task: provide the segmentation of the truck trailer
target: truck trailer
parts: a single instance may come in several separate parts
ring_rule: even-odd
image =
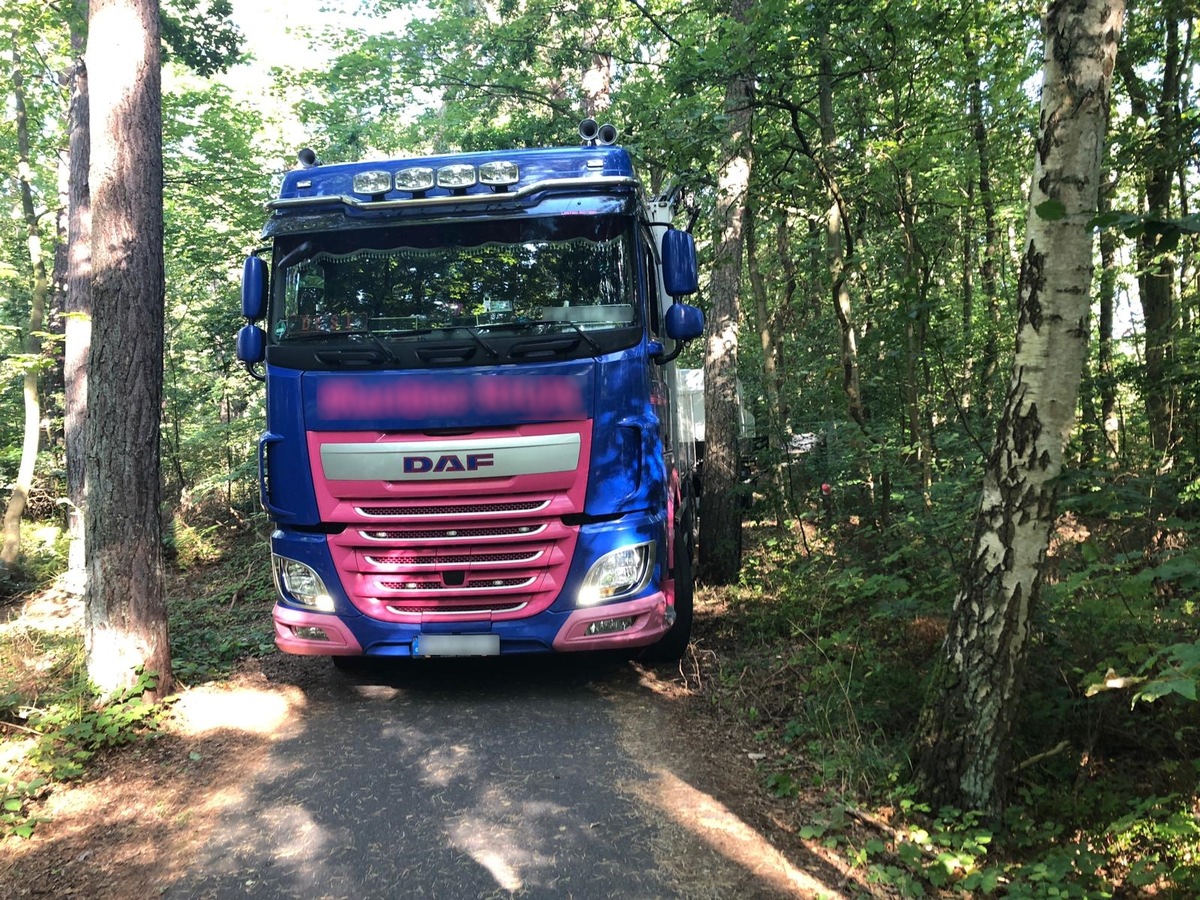
[[[693,618],[694,451],[682,436],[675,356],[703,331],[703,313],[682,299],[698,290],[696,251],[690,234],[672,226],[678,191],[648,198],[613,127],[584,121],[579,146],[462,153],[324,165],[305,149],[268,208],[262,246],[244,262],[238,358],[266,387],[266,426],[258,445],[261,502],[272,523],[271,564],[278,596],[273,612],[276,644],[287,653],[330,656],[340,665],[362,657],[476,656],[617,649],[660,660],[678,658],[687,647]]]

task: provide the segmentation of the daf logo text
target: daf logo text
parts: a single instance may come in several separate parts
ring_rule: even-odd
[[[493,466],[493,453],[470,453],[461,455],[457,454],[445,454],[437,457],[413,455],[403,457],[403,470],[405,474],[439,473],[446,472],[472,472]]]

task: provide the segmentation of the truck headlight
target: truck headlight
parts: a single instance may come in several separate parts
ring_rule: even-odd
[[[577,597],[577,606],[591,606],[641,590],[648,582],[653,568],[655,553],[653,541],[621,548],[604,555],[594,563],[585,577]]]
[[[283,595],[303,605],[323,611],[333,611],[334,603],[319,575],[310,567],[297,561],[273,554],[273,571],[276,588]]]

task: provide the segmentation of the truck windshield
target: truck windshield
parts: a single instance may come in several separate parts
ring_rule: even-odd
[[[598,331],[636,324],[635,264],[632,252],[633,221],[628,217],[580,215],[553,218],[426,224],[302,235],[277,244],[275,257],[281,267],[276,274],[271,333],[274,343],[310,342],[352,335],[370,335],[383,340],[431,340],[469,328],[475,333],[534,328],[543,331]]]

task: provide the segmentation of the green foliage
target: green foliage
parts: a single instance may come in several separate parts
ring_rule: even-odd
[[[82,664],[82,648],[77,635],[41,634],[7,629],[0,644],[7,662],[0,671],[0,723],[13,723],[11,742],[26,744],[14,770],[0,774],[0,835],[30,836],[43,817],[37,812],[40,802],[53,785],[81,777],[89,761],[100,752],[125,745],[155,732],[166,716],[167,704],[145,702],[141,695],[155,686],[153,674],[140,673],[138,682],[127,693],[101,702],[87,683]]]
[[[209,76],[226,70],[241,58],[241,33],[231,21],[232,7],[230,0],[164,0],[160,10],[161,32],[164,48],[164,59],[176,59],[200,75]]]
[[[47,820],[30,812],[30,804],[40,799],[47,781],[43,776],[26,781],[13,779],[0,775],[0,840],[9,835],[27,839],[32,836],[37,824]]]
[[[154,688],[157,679],[153,673],[138,672],[138,681],[126,692],[96,706],[91,692],[81,689],[51,707],[31,710],[26,717],[28,726],[41,734],[29,760],[30,764],[56,781],[65,781],[82,776],[87,761],[103,750],[122,746],[157,730],[166,714],[166,704],[145,702],[143,695]]]
[[[891,833],[864,838],[852,821],[809,823],[801,837],[836,847],[862,868],[866,880],[910,897],[948,891],[964,896],[1099,897],[1155,891],[1173,896],[1194,896],[1200,871],[1196,812],[1200,739],[1193,697],[1200,664],[1193,623],[1200,589],[1200,529],[1191,518],[1160,503],[1181,493],[1165,480],[1126,478],[1108,483],[1095,470],[1064,480],[1065,500],[1033,625],[1033,646],[1014,752],[1014,801],[999,823],[969,811],[929,810],[906,787],[907,743],[921,709],[925,679],[943,640],[974,495],[967,476],[948,471],[934,492],[936,514],[925,513],[921,494],[894,482],[888,526],[851,525],[839,504],[831,521],[813,507],[787,531],[757,530],[740,586],[714,639],[720,666],[718,699],[746,721],[760,745],[763,788],[784,803],[818,789],[845,802],[890,808]]]
[[[0,573],[0,598],[19,595],[48,587],[65,568],[68,549],[68,536],[58,523],[40,522],[35,525],[27,523],[21,534],[21,551],[18,563],[5,572]]]
[[[242,553],[227,555],[228,538],[218,542],[223,552],[218,569],[214,563],[201,563],[193,572],[184,591],[172,598],[169,608],[169,624],[174,674],[183,683],[198,683],[228,674],[236,663],[246,658],[267,655],[275,650],[270,610],[275,596],[267,562],[267,547],[255,541]]]

